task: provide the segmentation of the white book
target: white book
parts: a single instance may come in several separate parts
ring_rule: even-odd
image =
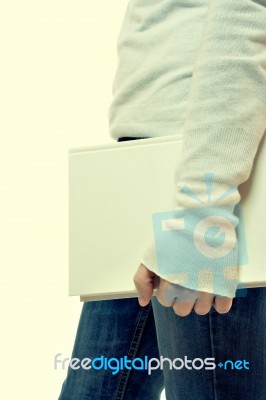
[[[154,234],[152,220],[153,213],[175,210],[176,206],[176,197],[175,174],[181,152],[182,139],[179,135],[126,141],[94,146],[69,149],[69,296],[80,296],[80,301],[87,301],[131,297],[136,297],[137,293],[133,281],[133,277],[139,265],[140,256]],[[266,287],[266,249],[265,234],[266,212],[266,146],[263,138],[256,156],[251,175],[247,181],[239,187],[241,198],[240,205],[242,209],[248,259],[248,264],[239,267],[240,287]]]

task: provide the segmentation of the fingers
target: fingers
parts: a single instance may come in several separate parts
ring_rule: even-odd
[[[193,309],[195,302],[199,295],[198,291],[187,288],[180,286],[179,293],[179,295],[175,300],[173,307],[174,312],[178,315],[184,317],[190,314]]]
[[[198,295],[197,291],[183,287],[177,284],[172,284],[166,281],[161,278],[159,287],[156,295],[158,300],[163,306],[168,307],[172,306],[175,313],[180,316],[187,316],[192,310],[196,299]]]
[[[173,305],[175,298],[177,295],[175,287],[175,285],[171,284],[167,281],[161,278],[160,281],[157,291],[156,296],[160,304],[166,307],[170,307]]]
[[[173,284],[163,279],[158,277],[143,264],[140,264],[136,273],[134,276],[133,280],[138,293],[138,300],[140,305],[144,307],[149,304],[153,294],[154,287],[158,286],[156,295],[159,303],[166,307],[173,307],[174,312],[179,316],[186,316],[190,314],[193,309],[199,315],[206,315],[210,310],[212,305],[218,313],[223,314],[229,312],[232,306],[233,299],[228,297],[217,295],[210,293],[197,291],[181,286],[177,284]]]
[[[216,310],[218,313],[223,314],[229,312],[232,306],[233,298],[231,298],[223,296],[216,296],[214,301],[213,306]]]
[[[134,276],[133,280],[138,293],[138,299],[140,306],[144,307],[144,306],[148,305],[152,297],[154,285],[154,280],[156,276],[153,272],[147,269],[145,265],[141,264],[140,264],[137,271]]]
[[[225,313],[229,311],[232,305],[232,300],[234,299],[228,297],[215,295],[215,294],[206,292],[198,291],[183,287],[177,284],[173,284],[161,278],[159,286],[156,295],[158,300],[163,306],[168,307],[172,307],[176,315],[183,317],[189,315],[194,308],[195,313],[199,315],[206,315],[211,309],[213,305],[218,313]]]
[[[214,295],[211,293],[203,292],[199,292],[199,297],[196,302],[194,309],[196,313],[200,315],[203,315],[207,314],[210,310],[213,304]]]
[[[173,308],[174,311],[176,315],[183,317],[184,317],[190,314],[193,309],[195,303],[193,302],[178,302],[178,301],[174,303]]]

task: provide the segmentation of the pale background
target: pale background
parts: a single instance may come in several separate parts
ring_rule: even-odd
[[[112,97],[111,89],[117,61],[116,44],[127,2],[123,0],[90,2],[83,0],[29,0],[25,1],[9,0],[0,2],[0,207],[1,328],[0,399],[41,400],[57,400],[66,371],[54,370],[53,361],[55,354],[60,353],[70,358],[81,308],[79,298],[68,296],[68,148],[112,141],[109,135],[107,111]]]

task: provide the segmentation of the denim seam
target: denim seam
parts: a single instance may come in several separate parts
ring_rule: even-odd
[[[151,309],[151,302],[147,308],[141,308],[139,315],[139,317],[131,343],[129,347],[128,357],[132,356],[132,358],[135,356],[139,345],[148,316]],[[118,384],[116,395],[116,400],[123,400],[127,384],[131,370],[122,370],[120,378]],[[147,137],[136,137],[124,136],[120,136],[117,140],[117,142],[134,140],[135,139],[144,139]]]
[[[211,356],[213,357],[215,356],[214,343],[214,338],[212,330],[212,324],[211,313],[211,309],[208,314],[209,328],[210,337],[211,349]],[[217,368],[213,369],[213,400],[217,400],[217,396],[215,388],[216,378],[216,369]]]
[[[151,304],[150,302],[147,309],[142,308],[140,311],[140,314],[135,330],[131,343],[129,347],[128,358],[134,358],[138,349],[145,325],[149,314],[151,310]],[[117,391],[115,399],[118,400],[123,400],[123,399],[125,392],[130,373],[133,370],[122,370],[118,385]]]

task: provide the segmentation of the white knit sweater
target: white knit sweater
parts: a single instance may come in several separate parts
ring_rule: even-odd
[[[118,65],[113,84],[113,98],[108,111],[110,134],[114,139],[122,136],[143,137],[154,137],[180,134],[184,138],[182,155],[176,175],[176,206],[189,210],[192,216],[198,217],[196,207],[201,206],[182,189],[188,187],[201,198],[206,198],[205,173],[213,174],[212,197],[205,202],[206,210],[202,209],[199,214],[204,219],[207,209],[218,206],[221,210],[225,220],[235,228],[239,222],[233,209],[240,200],[238,186],[249,178],[257,149],[266,127],[266,0],[129,0],[117,44],[118,56]],[[151,270],[168,281],[181,284],[192,289],[234,297],[238,282],[237,267],[237,243],[229,263],[224,270],[224,278],[213,286],[214,273],[218,263],[206,263],[206,269],[197,268],[197,259],[193,259],[189,271],[182,270],[182,259],[176,260],[172,270],[164,274],[159,266],[154,239],[152,237],[150,243],[144,244],[144,250],[140,261]],[[232,186],[236,188],[230,195],[219,200],[221,194]],[[197,237],[199,247],[205,238]],[[195,247],[195,243],[186,243],[188,253],[190,245]],[[228,239],[228,245],[235,239],[231,235]],[[172,257],[168,250],[166,258]]]

